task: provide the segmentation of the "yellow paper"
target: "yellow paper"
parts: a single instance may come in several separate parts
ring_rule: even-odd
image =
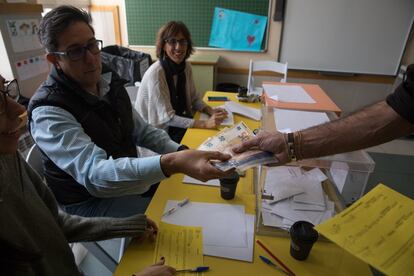
[[[388,275],[413,275],[414,269],[414,201],[381,184],[379,184],[367,194],[348,208],[331,219],[315,227],[319,232],[351,253]]]
[[[181,269],[193,269],[199,266],[203,266],[203,244],[202,227],[188,226],[184,226],[169,224],[161,221],[159,227],[159,232],[157,236],[155,253],[154,254],[154,263],[158,262],[164,256],[166,264],[173,267],[178,270]]]

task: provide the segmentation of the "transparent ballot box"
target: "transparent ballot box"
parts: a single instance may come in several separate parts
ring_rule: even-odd
[[[370,175],[374,171],[375,163],[364,150],[351,152],[314,159],[308,159],[290,163],[282,167],[270,167],[262,166],[258,168],[255,184],[256,201],[256,232],[260,235],[288,236],[289,226],[298,220],[306,220],[311,222],[315,225],[342,211],[363,195]],[[276,131],[274,116],[271,108],[264,106],[263,110],[262,128],[271,131]],[[330,119],[334,118],[335,114],[328,114]]]

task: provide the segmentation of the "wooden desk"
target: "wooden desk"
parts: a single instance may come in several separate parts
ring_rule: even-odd
[[[261,241],[279,258],[284,261],[286,265],[298,275],[371,275],[368,265],[344,251],[331,242],[317,242],[307,260],[303,262],[293,259],[289,253],[290,240],[285,238],[262,236],[254,237]],[[235,199],[228,201],[221,199],[218,187],[184,184],[182,183],[183,175],[179,174],[162,181],[146,212],[149,217],[159,223],[165,205],[168,200],[181,200],[187,197],[192,201],[222,203],[243,204],[247,213],[255,214],[255,196],[253,192],[253,170],[248,170],[245,177],[241,178],[237,190]],[[259,255],[269,256],[255,243],[254,252],[254,259],[252,263],[207,256],[204,257],[204,264],[210,267],[210,271],[205,274],[210,276],[221,275],[284,275],[261,261]],[[129,276],[147,266],[152,264],[155,244],[148,241],[139,244],[137,241],[133,241],[126,251],[114,275],[124,275]],[[183,139],[183,143],[194,149],[208,137],[213,135],[218,131],[214,130],[189,129]],[[235,123],[242,120],[252,129],[259,127],[259,122],[235,115]],[[220,96],[226,96],[235,101],[237,96],[231,93],[215,92],[207,92],[205,98],[209,95]],[[210,102],[212,106],[221,105],[221,102]],[[260,107],[259,103],[246,105],[253,107]]]

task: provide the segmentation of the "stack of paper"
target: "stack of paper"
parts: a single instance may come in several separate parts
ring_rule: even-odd
[[[237,103],[232,101],[227,101],[225,104],[226,109],[231,111],[232,112],[252,119],[258,121],[260,120],[262,115],[260,109],[248,107]]]
[[[334,203],[327,198],[323,191],[321,182],[327,179],[326,175],[318,168],[313,169],[309,171],[303,171],[300,167],[286,166],[279,166],[281,167],[269,168],[266,177],[264,189],[264,193],[273,196],[273,200],[262,199],[262,212],[263,224],[267,226],[272,226],[287,229],[295,222],[301,220],[308,221],[316,225],[334,215]]]
[[[254,224],[254,215],[247,215],[242,205],[219,204],[195,202],[189,202],[170,214],[163,217],[162,221],[173,224],[188,226],[201,226],[203,230],[203,250],[205,255],[215,256],[252,262],[253,252]],[[176,206],[178,202],[169,200],[165,207],[165,212]]]
[[[296,110],[274,109],[274,117],[276,125],[277,130],[281,132],[293,132],[308,128],[314,126],[329,122],[328,116],[323,112],[299,111]]]
[[[281,85],[263,84],[263,88],[265,89],[267,96],[274,100],[282,102],[303,103],[316,103],[315,101],[301,86],[297,85],[285,86]]]

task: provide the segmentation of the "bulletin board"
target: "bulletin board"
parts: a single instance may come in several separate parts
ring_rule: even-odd
[[[25,97],[30,98],[42,82],[45,81],[49,72],[49,65],[45,56],[45,51],[39,41],[37,34],[38,28],[41,18],[42,6],[34,4],[2,4],[2,10],[0,13],[0,26],[1,38],[0,43],[1,61],[4,66],[1,73],[9,80],[14,78],[18,80],[21,93]]]
[[[172,20],[183,21],[189,29],[191,33],[193,41],[196,47],[208,47],[213,16],[215,7],[219,7],[229,9],[266,16],[268,17],[271,0],[174,0],[139,0],[125,0],[129,45],[137,45],[141,46],[148,45],[155,46],[156,35],[160,27]],[[262,50],[266,50],[267,31],[262,44]]]

